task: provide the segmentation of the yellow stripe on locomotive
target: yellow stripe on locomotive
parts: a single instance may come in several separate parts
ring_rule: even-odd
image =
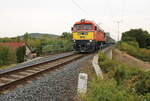
[[[92,39],[90,40],[94,39],[94,32],[73,32],[73,40],[89,40]]]

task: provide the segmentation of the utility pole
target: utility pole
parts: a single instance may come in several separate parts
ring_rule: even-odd
[[[118,42],[120,39],[120,25],[121,21],[117,21],[118,31]]]

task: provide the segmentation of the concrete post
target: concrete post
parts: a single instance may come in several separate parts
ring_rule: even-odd
[[[78,79],[78,93],[83,93],[83,94],[87,92],[87,85],[88,75],[85,73],[80,73]]]

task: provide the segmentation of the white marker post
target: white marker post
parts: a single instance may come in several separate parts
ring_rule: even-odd
[[[78,79],[78,93],[80,93],[85,94],[87,91],[87,85],[88,75],[85,73],[80,73]]]

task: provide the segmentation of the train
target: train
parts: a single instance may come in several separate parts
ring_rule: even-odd
[[[76,51],[81,52],[93,52],[100,49],[105,46],[109,44],[112,44],[116,42],[111,38],[109,33],[104,32],[104,31],[99,25],[94,22],[89,20],[82,19],[79,21],[74,23],[73,27],[71,28],[72,32],[73,45],[73,49]]]

